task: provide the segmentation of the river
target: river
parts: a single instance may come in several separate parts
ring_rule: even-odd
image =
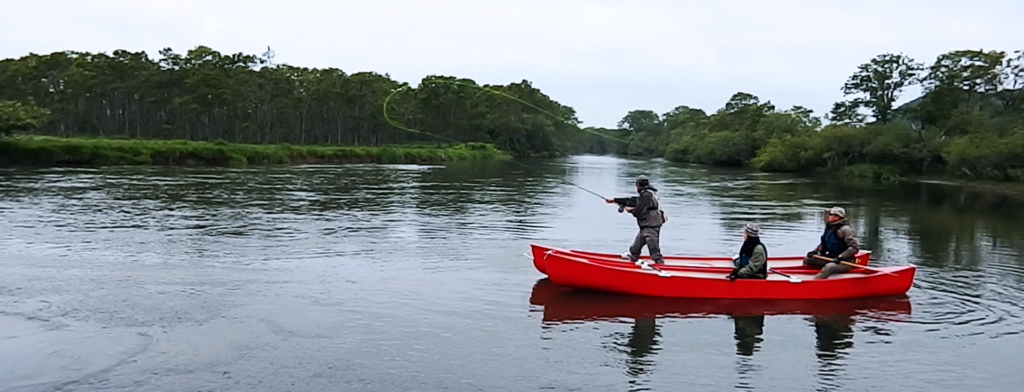
[[[1013,198],[940,184],[870,184],[803,179],[795,176],[601,156],[576,156],[562,159],[449,163],[445,165],[327,165],[226,168],[147,167],[0,169],[0,386],[1,391],[273,391],[552,390],[605,391],[730,390],[1020,390],[1024,377],[1016,368],[1024,349],[1024,203]],[[823,208],[844,206],[864,248],[873,250],[872,265],[917,264],[917,278],[906,296],[821,305],[813,300],[749,307],[734,302],[658,299],[565,290],[548,282],[523,255],[532,243],[621,254],[635,236],[635,220],[567,181],[607,196],[634,194],[633,179],[648,174],[670,218],[660,238],[665,254],[732,255],[739,249],[743,224],[756,221],[771,255],[800,255],[813,248],[822,229]]]

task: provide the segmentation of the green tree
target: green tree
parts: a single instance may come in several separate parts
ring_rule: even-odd
[[[551,99],[526,81],[500,86],[478,86],[471,80],[445,76],[429,76],[416,89],[374,71],[349,74],[337,68],[305,68],[274,62],[272,49],[258,56],[241,53],[223,53],[201,45],[181,54],[166,47],[153,59],[144,52],[115,51],[110,53],[59,52],[0,60],[0,100],[35,102],[52,114],[36,131],[43,134],[120,136],[260,143],[376,145],[380,144],[438,142],[434,136],[397,129],[383,117],[383,101],[398,89],[404,90],[389,101],[389,117],[408,127],[462,142],[494,142],[518,153],[580,151],[583,147],[583,133],[575,125],[579,123],[574,110]],[[499,91],[529,103],[540,110],[480,88]]]
[[[833,123],[851,126],[859,126],[863,125],[867,117],[858,110],[863,106],[863,102],[856,100],[850,101],[842,101],[834,103],[833,107],[830,112],[826,117],[826,119]]]
[[[686,106],[677,106],[677,107],[662,115],[663,128],[668,131],[677,131],[684,127],[691,126],[707,118],[707,114],[702,109],[696,109]]]
[[[996,92],[1002,83],[1002,77],[1001,72],[1006,52],[1000,51],[966,50],[959,50],[940,55],[929,69],[929,72],[925,79],[925,88],[932,89],[939,87],[952,87],[966,92],[980,94],[987,94]]]
[[[33,104],[24,104],[13,101],[0,100],[0,135],[4,135],[8,136],[15,133],[26,133],[34,131],[44,120],[49,113],[46,109],[41,108]]]
[[[617,125],[620,129],[625,129],[632,133],[656,132],[662,130],[661,119],[655,112],[649,110],[633,110],[623,117]]]
[[[997,97],[1005,109],[1014,110],[1019,110],[1018,106],[1024,99],[1024,50],[1018,50],[1014,52],[1015,56],[1006,58],[1005,62],[1001,70],[1001,74],[1003,83],[1002,87],[997,94]]]
[[[899,54],[886,53],[878,56],[866,63],[858,66],[858,71],[851,75],[842,88],[844,95],[862,94],[862,97],[851,102],[858,104],[871,110],[876,121],[883,123],[889,122],[894,103],[898,98],[900,93],[904,88],[917,82],[919,73],[923,68],[922,64],[914,62],[910,57]],[[848,111],[847,106],[852,104],[843,104],[842,109]]]

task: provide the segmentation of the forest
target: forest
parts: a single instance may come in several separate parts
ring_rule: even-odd
[[[427,75],[416,88],[375,72],[348,73],[336,68],[316,69],[274,63],[273,49],[259,55],[225,54],[201,45],[183,54],[164,48],[155,59],[145,53],[117,50],[109,54],[65,51],[42,55],[34,54],[0,61],[0,134],[119,137],[232,143],[369,146],[475,142],[488,143],[515,154],[578,151],[582,134],[573,109],[556,102],[526,81],[499,86],[478,86],[474,81],[448,76]],[[410,132],[396,127],[383,117],[385,100],[390,120],[417,132]],[[534,107],[500,95],[505,94]]]
[[[588,129],[628,139],[629,144],[610,144],[600,140],[589,139],[588,151],[664,157],[673,161],[732,166],[745,166],[768,171],[812,172],[887,179],[924,175],[950,175],[973,179],[1024,180],[1024,52],[958,50],[943,54],[928,66],[902,54],[882,54],[859,66],[840,88],[848,99],[834,104],[832,110],[821,119],[800,105],[783,110],[753,95],[741,92],[734,94],[722,108],[710,114],[700,109],[681,106],[661,115],[649,110],[631,111],[622,118],[616,129]],[[922,95],[900,106],[894,105],[906,88],[921,86]]]
[[[347,146],[426,146],[447,147],[468,142],[488,144],[513,155],[573,154],[582,152],[664,157],[672,161],[754,168],[769,171],[810,172],[885,179],[938,174],[977,179],[1024,180],[1024,51],[958,50],[939,55],[929,66],[902,54],[884,53],[861,64],[839,88],[847,99],[834,103],[831,111],[820,117],[801,105],[782,110],[752,94],[738,92],[714,113],[683,105],[661,115],[648,109],[628,112],[614,129],[580,128],[574,109],[555,101],[525,80],[505,85],[479,85],[472,80],[449,76],[426,75],[416,87],[373,72],[348,73],[336,68],[305,68],[275,63],[272,49],[260,55],[223,54],[202,45],[182,54],[164,48],[154,60],[144,52],[81,53],[67,51],[0,61],[0,134],[175,140],[191,142]],[[910,86],[920,86],[921,95],[898,107],[896,103]]]

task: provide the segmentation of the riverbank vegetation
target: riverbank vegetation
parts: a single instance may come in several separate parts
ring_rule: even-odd
[[[154,60],[144,52],[115,51],[111,53],[60,52],[0,60],[0,134],[48,136],[5,140],[2,162],[117,162],[136,163],[199,162],[390,161],[463,159],[501,155],[497,150],[457,147],[458,141],[483,143],[514,155],[548,155],[584,152],[660,156],[674,161],[749,167],[770,171],[821,172],[846,176],[894,179],[909,176],[954,176],[972,179],[1024,181],[1024,52],[960,50],[942,54],[928,67],[902,54],[882,54],[859,66],[840,89],[851,99],[836,103],[823,119],[800,105],[783,110],[751,94],[739,92],[713,114],[683,105],[661,115],[649,110],[632,111],[613,129],[579,128],[574,110],[551,99],[526,81],[504,85],[477,85],[475,81],[447,76],[426,76],[416,88],[371,71],[349,74],[335,68],[315,69],[275,63],[271,49],[261,55],[225,54],[201,46],[182,54],[164,48]],[[922,86],[923,95],[901,106],[894,105],[908,86]],[[440,143],[449,149],[398,148],[396,144]]]
[[[171,165],[234,165],[257,164],[316,163],[433,163],[449,161],[502,158],[509,156],[489,144],[471,143],[456,145],[451,147],[409,146],[364,146],[360,147],[280,144],[266,145],[230,143],[223,141],[208,142],[179,140],[159,140],[128,138],[65,138],[45,136],[30,136],[0,139],[0,165],[146,165],[150,164]]]
[[[860,66],[841,88],[852,99],[837,103],[824,119],[814,116],[810,110],[797,106],[784,111],[747,93],[737,93],[720,109],[710,115],[699,109],[682,106],[662,115],[646,110],[631,111],[620,121],[618,129],[596,129],[629,140],[625,145],[590,144],[590,152],[612,151],[625,154],[663,156],[670,160],[718,165],[749,166],[762,170],[803,172],[822,171],[841,175],[893,179],[904,176],[947,175],[977,179],[1024,180],[1024,52],[961,50],[940,55],[928,68],[901,54],[883,54]],[[921,85],[924,95],[898,107],[893,106],[905,88],[912,85]]]
[[[5,132],[28,133],[26,126],[36,135],[66,136],[95,136],[261,144],[376,146],[447,140],[450,146],[464,142],[488,143],[518,155],[578,151],[584,133],[578,128],[574,110],[551,99],[526,81],[504,85],[478,86],[473,80],[444,76],[427,76],[416,88],[374,72],[347,73],[335,68],[314,69],[275,63],[271,49],[261,55],[223,54],[202,45],[183,54],[164,48],[155,59],[145,53],[117,50],[111,53],[59,52],[43,55],[32,54],[15,59],[0,60],[0,99],[47,112],[46,121],[13,127]],[[388,118],[420,133],[405,131],[388,122],[383,115],[385,101],[394,91],[402,89],[388,101]],[[536,107],[531,107],[493,92],[506,94]]]

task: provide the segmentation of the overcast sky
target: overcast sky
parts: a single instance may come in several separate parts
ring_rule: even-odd
[[[714,112],[734,93],[742,90],[774,103],[779,109],[801,104],[822,116],[842,95],[840,87],[858,65],[883,52],[902,53],[929,64],[941,53],[959,49],[1012,50],[1024,48],[1024,1],[626,1],[567,0],[443,1],[185,0],[92,0],[88,1],[6,0],[0,6],[0,58],[65,50],[110,52],[116,49],[144,50],[155,58],[159,49],[169,46],[180,53],[202,44],[222,52],[258,54],[272,46],[277,62],[306,67],[337,67],[347,72],[374,71],[414,84],[427,75],[451,75],[473,79],[480,83],[504,84],[525,79],[561,103],[574,107],[585,125],[611,127],[629,110],[650,109],[662,114],[681,104]],[[912,99],[917,91],[909,91],[901,101]]]

